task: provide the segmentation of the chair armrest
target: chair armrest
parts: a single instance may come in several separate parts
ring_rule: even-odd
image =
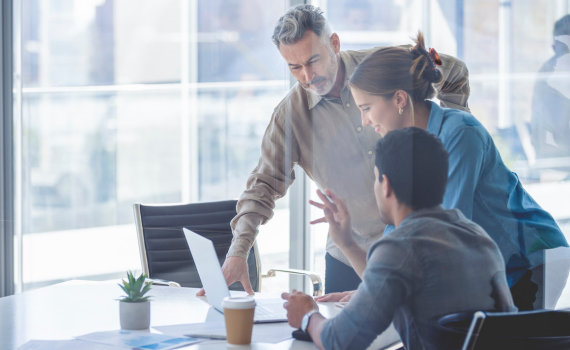
[[[275,277],[277,272],[284,272],[290,274],[303,275],[309,277],[312,283],[313,289],[313,296],[321,296],[323,293],[323,286],[322,281],[319,275],[314,272],[310,271],[301,270],[293,269],[271,269],[264,275],[262,275],[262,278]]]
[[[168,281],[160,279],[151,279],[147,278],[144,283],[148,283],[152,281],[153,285],[158,285],[174,287],[181,287],[179,283],[172,281]]]

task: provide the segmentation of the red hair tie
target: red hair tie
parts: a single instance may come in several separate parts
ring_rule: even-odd
[[[436,65],[441,66],[442,64],[442,62],[438,54],[435,49],[431,48],[429,50],[429,55],[432,60]]]

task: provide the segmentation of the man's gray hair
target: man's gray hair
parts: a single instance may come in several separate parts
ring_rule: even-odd
[[[289,45],[294,44],[303,38],[308,31],[312,31],[328,43],[328,40],[332,34],[330,27],[320,8],[310,5],[301,4],[291,8],[277,21],[272,38],[273,43],[279,48],[280,44]]]

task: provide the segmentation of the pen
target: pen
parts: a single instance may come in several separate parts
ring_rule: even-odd
[[[215,340],[226,340],[226,336],[222,335],[217,335],[199,334],[186,334],[185,336],[193,338],[201,338]]]

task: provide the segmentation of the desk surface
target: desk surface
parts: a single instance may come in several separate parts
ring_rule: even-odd
[[[93,332],[120,329],[118,299],[122,293],[115,281],[102,282],[80,281],[71,281],[8,297],[0,298],[0,349],[13,350],[30,340],[62,340]],[[151,308],[151,327],[167,325],[212,321],[212,313],[205,297],[196,297],[195,293],[198,289],[154,286],[150,293],[153,297]],[[290,339],[277,344],[253,343],[244,349],[315,349],[313,343]],[[392,326],[373,343],[372,348],[381,348],[400,340]],[[185,348],[194,350],[203,349],[227,349],[225,341],[219,341],[199,344]],[[319,307],[322,314],[327,317],[334,317],[341,311],[331,303],[320,303]],[[257,294],[256,298],[275,298],[275,295]]]

